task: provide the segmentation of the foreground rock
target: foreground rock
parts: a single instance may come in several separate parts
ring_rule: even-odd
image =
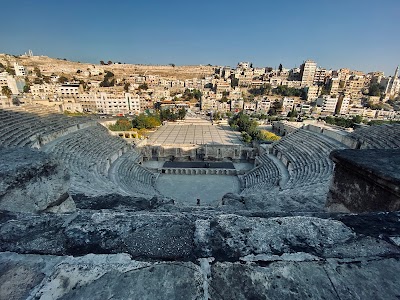
[[[317,259],[367,257],[396,257],[400,255],[400,248],[394,241],[400,238],[399,213],[385,214],[389,222],[384,221],[385,217],[363,215],[346,218],[339,215],[337,219],[343,218],[343,221],[328,219],[329,215],[319,217],[297,216],[260,218],[231,215],[201,215],[168,213],[96,211],[83,210],[73,214],[28,214],[4,212],[0,213],[0,251],[10,251],[20,253],[62,255],[109,254],[126,253],[137,259],[150,259],[192,261],[205,257],[213,257],[218,261],[272,261],[290,259],[310,260]]]
[[[75,204],[67,192],[70,178],[65,168],[59,165],[59,163],[48,157],[45,153],[25,148],[0,148],[0,209],[5,210],[21,212],[40,212],[44,211],[55,212],[70,212],[75,210]]]
[[[361,299],[397,299],[400,294],[400,280],[398,276],[400,265],[397,258],[363,259],[350,260],[331,259],[320,261],[297,261],[291,260],[271,262],[267,264],[251,262],[219,262],[203,259],[194,262],[134,261],[127,254],[107,255],[88,255],[81,257],[38,255],[23,255],[9,252],[0,254],[0,299],[153,299],[336,299],[346,300]]]

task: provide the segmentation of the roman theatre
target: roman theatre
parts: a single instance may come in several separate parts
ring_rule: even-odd
[[[211,124],[208,120],[192,117],[181,122],[164,124],[147,138],[136,142],[113,135],[96,116],[70,117],[36,103],[0,109],[0,299],[348,299],[396,299],[400,294],[400,227],[399,223],[400,195],[400,124],[365,126],[349,131],[317,122],[273,122],[271,129],[283,138],[273,143],[248,145],[242,143],[240,135],[223,122]]]

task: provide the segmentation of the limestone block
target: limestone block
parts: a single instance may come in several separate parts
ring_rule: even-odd
[[[26,148],[8,148],[4,149],[0,149],[0,209],[5,210],[23,212],[41,212],[46,210],[67,212],[68,211],[74,211],[75,207],[67,192],[70,184],[70,177],[66,169],[56,161],[43,152]]]

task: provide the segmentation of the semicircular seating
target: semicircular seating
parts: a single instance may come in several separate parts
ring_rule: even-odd
[[[385,125],[371,126],[362,128],[354,130],[349,136],[350,137],[358,142],[358,149],[400,149],[400,124],[383,124]]]
[[[94,120],[87,117],[69,117],[59,113],[53,109],[42,105],[30,105],[19,106],[5,109],[0,109],[0,143],[5,147],[33,147],[38,148],[42,145],[58,137],[81,128],[85,126],[94,124]]]
[[[256,193],[260,190],[269,190],[272,188],[277,186],[281,178],[280,170],[279,169],[274,162],[268,155],[267,153],[256,158],[258,166],[257,166],[242,176],[240,177],[241,185],[243,189],[241,194],[246,195]]]
[[[132,181],[136,183],[139,188],[132,188],[128,189],[120,185],[121,180],[113,180],[114,178],[110,173],[114,163],[121,165],[119,158],[125,153],[132,158],[131,164],[125,163],[131,167],[139,174],[141,167],[136,162],[139,154],[130,147],[123,139],[110,135],[107,129],[98,124],[74,132],[57,139],[46,145],[43,150],[51,154],[63,162],[66,167],[72,172],[72,183],[71,192],[74,194],[84,194],[94,196],[116,193],[124,195],[143,196],[153,196],[156,192],[148,180],[136,180],[139,175],[136,177],[132,177]],[[125,177],[130,174],[124,173]],[[122,169],[117,172],[121,172],[125,169]]]

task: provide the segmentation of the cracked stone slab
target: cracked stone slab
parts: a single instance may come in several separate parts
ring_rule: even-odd
[[[84,255],[90,253],[108,254],[117,253],[127,253],[137,258],[141,257],[150,258],[187,260],[192,257],[194,250],[194,243],[193,239],[195,228],[194,224],[190,219],[180,215],[142,213],[132,214],[126,213],[81,211],[73,215],[63,214],[58,215],[46,214],[41,215],[0,212],[0,251],[12,251],[20,253],[31,253],[61,255]]]
[[[263,219],[259,218],[249,218],[233,215],[221,215],[211,221],[210,229],[212,233],[210,240],[213,255],[219,260],[234,260],[251,255],[281,256],[285,254],[298,253],[307,253],[317,257],[336,257],[379,256],[398,255],[400,251],[398,247],[379,238],[359,236],[348,227],[341,222],[336,220],[299,216]]]
[[[26,148],[0,148],[0,209],[4,210],[20,212],[40,212],[44,211],[63,212],[70,212],[76,209],[74,201],[69,196],[67,192],[70,184],[70,176],[66,169],[57,161],[49,157],[46,153]]]
[[[131,260],[129,256],[121,254],[115,255],[88,255],[81,257],[66,257],[27,255],[21,255],[13,253],[0,253],[0,276],[1,280],[0,299],[98,299],[203,299],[204,292],[203,287],[204,278],[199,266],[190,262],[144,262]]]

